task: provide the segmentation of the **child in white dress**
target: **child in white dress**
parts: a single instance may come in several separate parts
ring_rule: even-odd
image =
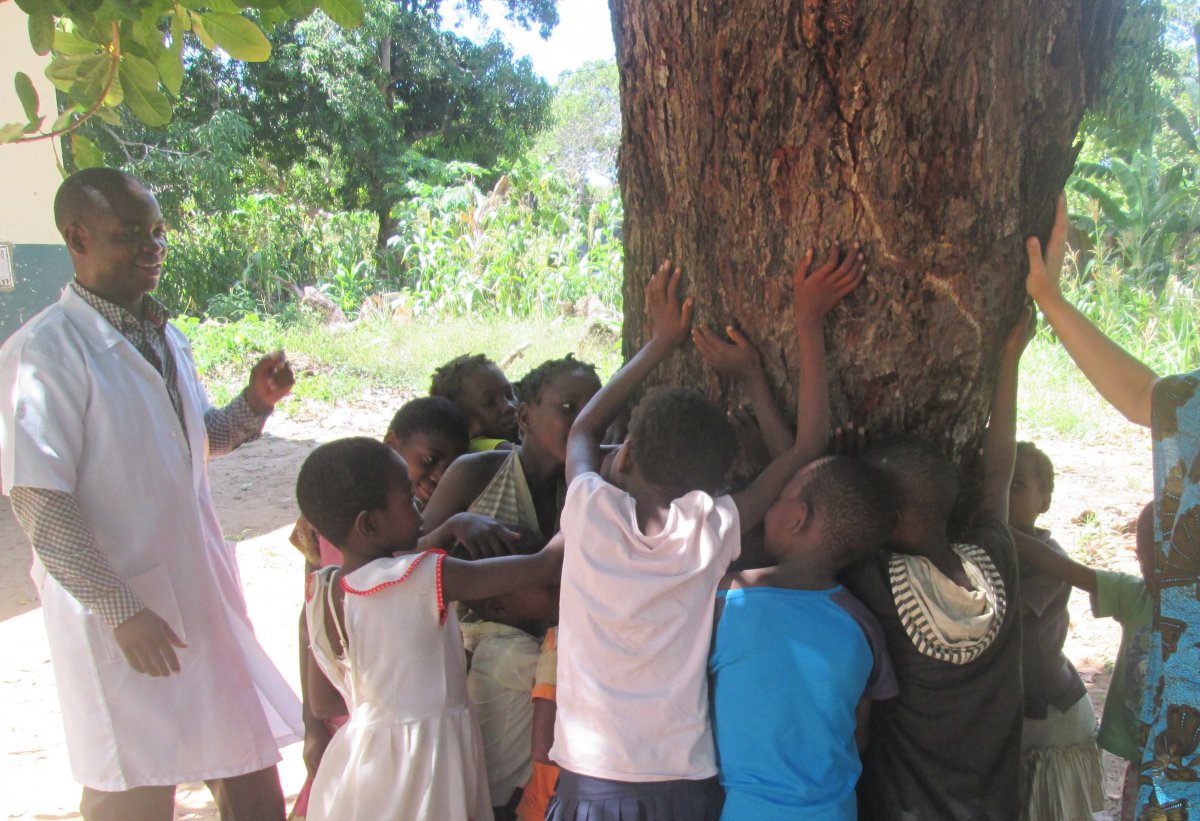
[[[314,576],[309,591],[309,617],[314,653],[332,681],[344,686],[351,709],[350,721],[330,741],[315,778],[309,806],[309,821],[348,819],[433,819],[443,821],[491,819],[492,815],[479,733],[466,696],[464,646],[450,601],[487,598],[523,587],[556,583],[562,554],[551,548],[535,555],[466,562],[447,558],[441,550],[415,551],[423,526],[404,461],[387,446],[368,438],[352,438],[329,443],[313,450],[301,470],[296,489],[301,512],[315,528],[343,552],[343,567]]]

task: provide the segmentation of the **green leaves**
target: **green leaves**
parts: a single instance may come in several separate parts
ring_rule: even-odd
[[[271,46],[263,33],[254,22],[238,14],[209,12],[200,16],[204,29],[215,44],[236,59],[252,62],[263,62],[270,56]]]
[[[171,38],[170,43],[159,56],[158,69],[160,77],[165,87],[175,96],[179,96],[184,75],[184,69],[182,57],[183,33],[183,22],[180,14],[174,14],[171,20]]]
[[[165,126],[172,118],[172,106],[165,94],[159,88],[159,75],[154,65],[147,60],[128,54],[121,56],[120,75],[124,92],[124,101],[137,118],[148,125],[155,126]]]
[[[71,144],[72,152],[77,170],[91,167],[98,167],[103,165],[103,157],[98,147],[90,140],[74,132],[71,136]]]
[[[47,10],[30,15],[28,23],[28,32],[31,45],[36,54],[41,55],[49,54],[54,40],[54,18]]]
[[[259,62],[269,59],[272,47],[259,24],[244,12],[255,12],[267,27],[311,15],[319,0],[87,0],[16,0],[16,4],[27,16],[29,43],[38,55],[53,55],[45,73],[55,87],[69,97],[67,112],[55,118],[55,132],[76,125],[74,115],[99,116],[111,122],[116,116],[114,109],[124,101],[135,116],[148,125],[163,126],[172,120],[173,106],[170,95],[180,96],[185,76],[184,49],[189,31],[208,50],[220,49],[236,60]],[[37,114],[37,95],[28,77],[20,74],[13,81],[29,122],[0,125],[0,142],[11,142],[40,129],[43,121]],[[327,0],[321,4],[329,16],[343,26],[358,26],[364,18],[363,0]],[[169,26],[169,39],[163,37]],[[86,147],[80,153],[89,157]]]
[[[345,28],[357,28],[364,20],[365,12],[362,0],[318,0],[318,7],[332,20],[337,24]]]
[[[31,124],[38,119],[38,113],[40,105],[38,95],[29,76],[23,72],[18,72],[14,79],[15,90],[27,119]]]

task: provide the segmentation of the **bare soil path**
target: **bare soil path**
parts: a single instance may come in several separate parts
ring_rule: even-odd
[[[296,515],[292,488],[300,464],[314,445],[345,435],[381,435],[401,397],[381,394],[361,396],[317,418],[299,413],[269,421],[265,437],[210,465],[214,496],[227,537],[241,542],[237,553],[251,613],[261,642],[298,691],[296,626],[302,598],[303,562],[286,539]],[[0,671],[0,819],[77,819],[79,790],[70,777],[51,666],[35,590],[28,577],[29,547],[6,502],[0,504]],[[1097,565],[1137,573],[1130,523],[1151,494],[1149,437],[1131,426],[1115,423],[1103,437],[1084,443],[1045,436],[1034,436],[1059,469],[1054,505],[1041,524],[1051,529],[1066,549]],[[1076,594],[1071,601],[1072,626],[1066,649],[1083,676],[1099,713],[1119,641],[1119,630],[1112,622],[1092,620],[1085,595]],[[203,785],[184,785],[179,789],[176,819],[212,819],[218,816]],[[280,772],[290,802],[304,777],[299,744],[285,750]],[[1121,765],[1107,756],[1109,797],[1117,796]]]

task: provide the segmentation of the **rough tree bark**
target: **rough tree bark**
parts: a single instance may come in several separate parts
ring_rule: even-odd
[[[697,320],[720,328],[732,321],[756,341],[782,406],[794,408],[795,350],[790,311],[790,276],[805,248],[838,239],[863,242],[868,281],[826,320],[834,417],[880,433],[908,431],[950,440],[957,455],[973,453],[986,421],[997,351],[1023,300],[1024,235],[1049,231],[1055,195],[1069,174],[1078,149],[1072,145],[1085,105],[1095,92],[1122,15],[1122,0],[683,0],[611,0],[623,112],[620,180],[625,202],[625,353],[629,356],[644,340],[643,286],[659,260],[670,257],[684,268],[687,292],[697,299]],[[699,385],[714,397],[737,400],[688,347],[658,370],[655,382]]]

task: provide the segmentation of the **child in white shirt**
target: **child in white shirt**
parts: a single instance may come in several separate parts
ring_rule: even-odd
[[[560,607],[557,722],[550,757],[561,767],[558,790],[549,807],[547,819],[629,816],[649,819],[717,819],[722,802],[709,717],[706,669],[716,588],[731,561],[739,555],[741,531],[754,527],[794,473],[825,450],[825,433],[795,443],[742,492],[720,496],[737,451],[736,437],[724,413],[694,391],[668,387],[651,392],[633,412],[628,436],[602,478],[599,440],[638,383],[689,336],[693,301],[679,301],[679,274],[667,261],[649,281],[646,301],[653,327],[650,341],[594,396],[576,418],[568,440],[566,470],[568,489],[561,521],[566,544]],[[835,249],[833,261],[808,276],[811,251],[797,273],[797,293],[831,307],[861,279],[861,256],[852,251],[839,265]],[[800,409],[827,405],[823,344],[803,350]]]

